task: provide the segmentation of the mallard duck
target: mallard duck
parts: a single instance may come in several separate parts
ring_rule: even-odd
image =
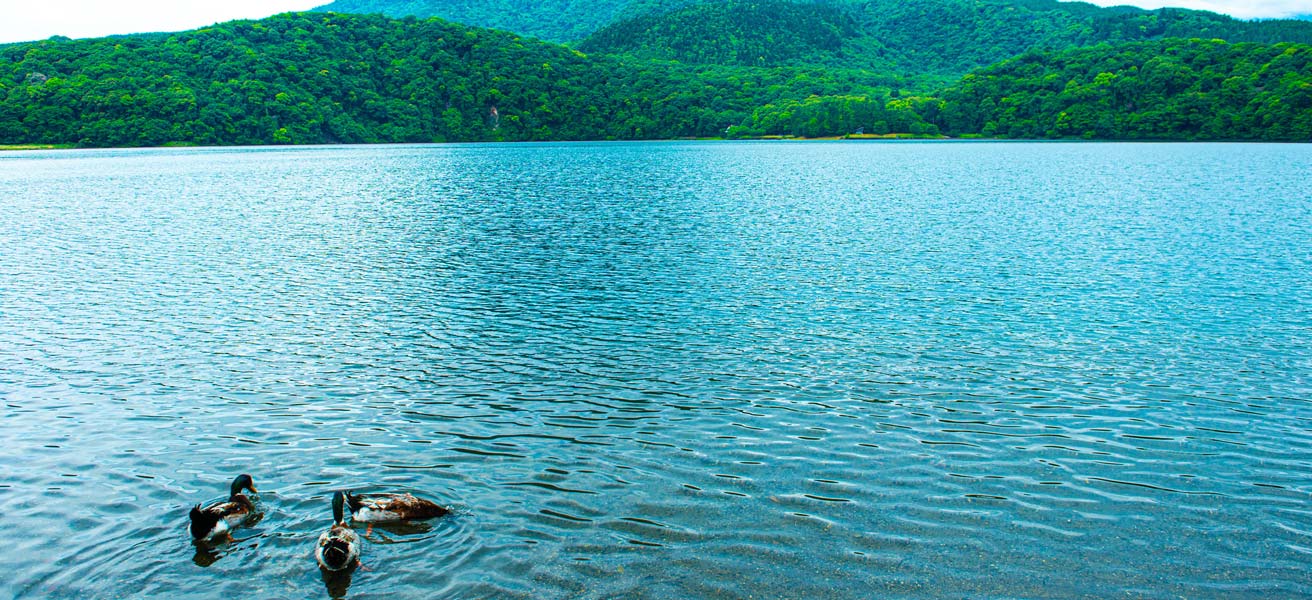
[[[354,530],[344,524],[344,507],[346,496],[340,491],[335,493],[332,502],[334,522],[333,526],[319,537],[315,553],[316,560],[323,569],[334,572],[348,570],[360,564],[360,549],[359,537]]]
[[[190,510],[190,530],[193,537],[198,540],[208,540],[220,536],[229,535],[230,530],[242,524],[255,513],[255,507],[253,501],[242,493],[243,489],[254,493],[258,493],[249,474],[242,474],[235,478],[231,485],[229,498],[225,501],[216,502],[203,506],[198,504]]]
[[[399,494],[384,493],[355,495],[348,491],[345,495],[346,502],[351,511],[353,521],[368,523],[391,523],[414,520],[425,520],[445,516],[450,512],[448,509],[428,500],[419,498],[409,493]]]

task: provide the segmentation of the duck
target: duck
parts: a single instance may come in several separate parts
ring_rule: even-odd
[[[398,494],[392,493],[380,493],[355,495],[348,491],[344,495],[352,514],[352,522],[368,523],[365,536],[372,535],[374,523],[400,523],[409,521],[433,519],[449,514],[450,510],[431,501],[417,497],[409,493]]]
[[[241,492],[248,489],[251,493],[258,493],[250,474],[241,474],[234,479],[230,487],[230,494],[227,500],[204,505],[197,504],[190,511],[190,531],[194,539],[204,541],[223,536],[231,537],[230,531],[246,522],[255,512],[255,506],[252,500]]]
[[[332,503],[334,522],[331,528],[320,535],[315,552],[316,561],[324,571],[338,572],[352,569],[360,564],[361,547],[359,537],[353,529],[344,523],[344,506],[348,497],[339,490],[334,495]]]
[[[409,493],[398,494],[390,493],[363,494],[357,495],[347,491],[344,497],[352,515],[352,520],[365,523],[392,523],[415,520],[425,520],[441,517],[450,513],[449,509],[428,500],[417,497]]]

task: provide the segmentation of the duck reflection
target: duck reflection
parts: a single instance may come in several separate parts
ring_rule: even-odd
[[[195,542],[195,553],[193,557],[193,562],[198,566],[202,568],[208,568],[218,561],[222,556],[215,548],[203,542]]]
[[[420,521],[410,522],[373,523],[370,527],[366,537],[370,542],[382,544],[401,543],[415,540],[407,540],[393,539],[425,535],[434,531],[433,526],[426,522]]]
[[[233,538],[221,540],[192,540],[192,546],[196,549],[192,560],[198,567],[208,568],[229,554],[235,546],[259,537],[258,535],[241,538]],[[253,525],[258,522],[262,515],[258,515],[249,523]]]
[[[330,571],[326,569],[320,569],[321,574],[329,596],[335,600],[344,599],[347,595],[352,582],[352,578],[353,570],[341,571]]]

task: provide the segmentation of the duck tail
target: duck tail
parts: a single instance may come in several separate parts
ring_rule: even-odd
[[[329,542],[322,552],[322,558],[325,567],[335,571],[342,570],[350,566],[350,553],[348,545],[342,540],[334,539]]]
[[[190,526],[190,532],[195,539],[205,539],[219,522],[219,516],[209,514],[200,509],[202,507],[198,504],[191,509],[189,514]]]

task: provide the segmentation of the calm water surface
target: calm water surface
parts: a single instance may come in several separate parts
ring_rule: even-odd
[[[734,144],[662,143],[0,153],[0,561],[0,598],[383,598],[769,598],[1185,596],[1226,598],[1312,595],[1312,146],[1055,144]],[[337,488],[419,491],[458,508],[454,517],[407,529],[376,530],[365,550],[366,571],[325,583],[309,552],[330,521],[329,496]],[[265,518],[225,547],[198,550],[184,531],[189,506],[220,497],[238,472],[254,473]]]

